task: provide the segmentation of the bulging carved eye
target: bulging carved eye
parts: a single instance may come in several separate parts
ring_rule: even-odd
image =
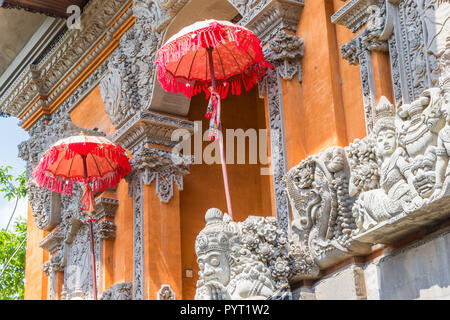
[[[214,266],[215,267],[219,266],[219,260],[215,257],[210,260],[210,265]]]

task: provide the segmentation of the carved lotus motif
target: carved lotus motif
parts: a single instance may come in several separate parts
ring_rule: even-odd
[[[277,279],[281,279],[286,278],[290,270],[287,261],[280,258],[277,258],[277,260],[273,262],[271,266],[272,276]]]

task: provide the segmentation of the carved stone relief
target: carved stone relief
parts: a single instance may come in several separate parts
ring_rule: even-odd
[[[176,296],[170,285],[162,285],[160,289],[157,294],[158,300],[176,300]]]
[[[293,211],[294,219],[292,223],[293,243],[312,256],[320,269],[324,269],[352,255],[363,255],[370,252],[370,245],[379,243],[388,244],[393,243],[400,238],[425,226],[441,221],[449,216],[448,200],[450,196],[450,183],[448,177],[448,145],[450,128],[449,106],[450,98],[450,78],[449,67],[450,38],[448,36],[446,50],[441,54],[439,87],[424,90],[418,98],[409,104],[400,104],[397,109],[383,96],[374,110],[374,123],[372,132],[362,140],[358,139],[345,148],[333,147],[322,153],[310,157],[289,171],[284,180]],[[302,262],[306,258],[296,258]]]
[[[291,295],[288,280],[290,273],[290,258],[288,254],[288,241],[283,231],[279,229],[275,218],[250,216],[243,222],[234,222],[227,214],[223,215],[219,209],[208,209],[205,216],[206,226],[198,235],[195,244],[195,248],[200,269],[195,300],[284,299],[290,299]]]

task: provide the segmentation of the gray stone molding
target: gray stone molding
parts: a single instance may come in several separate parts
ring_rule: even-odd
[[[47,251],[51,254],[53,254],[60,249],[63,243],[64,237],[64,235],[60,232],[52,232],[47,236],[40,242],[39,243],[39,247]]]
[[[115,198],[105,196],[101,196],[96,199],[96,210],[94,214],[95,219],[100,220],[104,218],[107,218],[113,220],[115,216],[115,213],[119,203],[119,201]]]
[[[120,128],[113,136],[113,141],[134,152],[136,150],[143,144],[148,143],[169,147],[173,147],[180,141],[173,141],[172,136],[173,132],[178,129],[183,129],[192,134],[194,130],[194,123],[191,121],[182,119],[168,115],[150,111],[138,111],[135,115]]]
[[[175,154],[169,151],[148,147],[143,145],[136,151],[130,162],[133,171],[126,178],[129,184],[129,194],[133,199],[133,267],[134,271],[133,278],[133,298],[137,300],[144,299],[145,278],[144,265],[144,206],[143,202],[144,198],[144,186],[150,184],[155,180],[157,193],[162,202],[169,202],[173,195],[173,184],[176,183],[179,190],[183,190],[183,175],[189,173],[189,166],[192,159]]]
[[[264,0],[254,1],[249,0],[245,1],[229,1],[236,6],[243,17],[238,23],[253,31],[264,43],[273,38],[275,34],[283,30],[297,31],[297,27],[304,4],[304,0]],[[241,4],[238,6],[233,3],[237,3]]]
[[[367,8],[371,5],[376,5],[381,1],[377,0],[349,0],[343,7],[333,14],[331,18],[331,22],[345,26],[353,32],[357,31],[364,26],[364,25],[368,20],[370,15],[367,11]]]
[[[259,95],[263,97],[266,92],[267,94],[270,134],[271,154],[271,160],[275,201],[276,214],[280,228],[288,234],[290,214],[288,202],[282,184],[282,178],[287,171],[287,160],[285,140],[284,118],[281,79],[290,80],[296,75],[298,80],[301,81],[301,59],[303,55],[303,42],[294,35],[290,35],[281,30],[268,42],[268,46],[264,51],[264,53],[270,63],[274,64],[275,70],[268,70],[266,77],[259,83]]]
[[[267,93],[270,134],[271,166],[272,169],[275,206],[276,214],[280,228],[287,234],[289,229],[290,212],[286,195],[282,183],[282,179],[287,170],[287,162],[285,140],[284,120],[282,94],[281,82],[281,78],[279,74],[276,70],[268,70],[267,74],[264,80],[264,85]]]

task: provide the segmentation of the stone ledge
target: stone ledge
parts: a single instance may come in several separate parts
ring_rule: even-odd
[[[450,199],[450,195],[447,194],[446,196],[428,204],[413,212],[409,213],[404,212],[378,224],[374,227],[353,237],[354,240],[365,243],[373,243],[392,244],[396,242],[401,238],[422,228],[425,226],[429,226],[447,219],[450,217],[450,211],[448,210],[448,206]]]

